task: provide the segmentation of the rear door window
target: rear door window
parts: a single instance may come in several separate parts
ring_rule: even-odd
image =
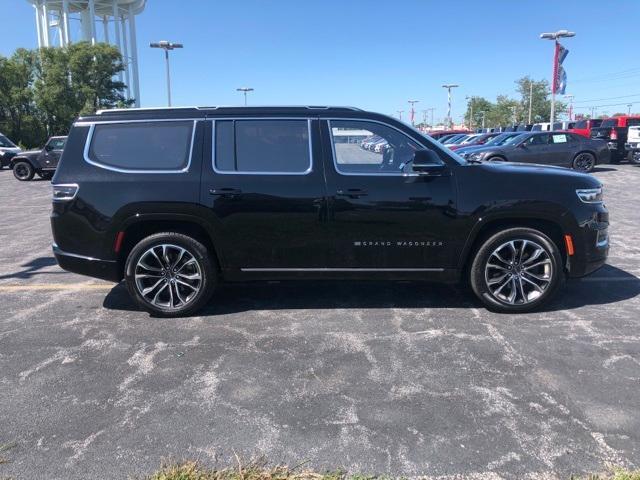
[[[215,120],[214,169],[221,173],[290,174],[305,174],[310,172],[312,168],[310,136],[310,122],[306,119],[279,119],[249,120],[236,119],[232,120]]]
[[[189,164],[195,122],[190,120],[183,121],[162,121],[111,123],[97,124],[93,126],[87,158],[89,162],[105,168],[126,171],[148,171],[152,172],[185,171]]]

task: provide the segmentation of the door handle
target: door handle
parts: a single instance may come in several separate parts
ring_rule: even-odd
[[[225,188],[213,188],[209,189],[209,194],[215,196],[230,197],[234,197],[242,193],[241,189],[235,188],[231,188],[227,187]]]
[[[365,190],[354,188],[350,189],[338,189],[336,192],[336,196],[341,196],[355,199],[363,196],[367,196],[368,194]]]

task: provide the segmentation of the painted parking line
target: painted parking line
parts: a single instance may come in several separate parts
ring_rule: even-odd
[[[53,283],[51,284],[23,284],[19,285],[13,284],[4,285],[0,284],[0,293],[5,292],[35,291],[48,290],[75,290],[73,291],[82,290],[110,290],[114,288],[116,284],[91,284],[83,283],[67,284]]]

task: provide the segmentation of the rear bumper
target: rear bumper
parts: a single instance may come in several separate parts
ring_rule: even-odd
[[[52,247],[54,255],[59,266],[63,269],[70,272],[110,281],[119,282],[121,278],[120,269],[118,262],[114,260],[103,260],[85,256],[79,255],[61,250],[55,243]]]

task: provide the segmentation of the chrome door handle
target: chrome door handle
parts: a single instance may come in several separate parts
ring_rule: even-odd
[[[341,196],[355,199],[363,196],[367,196],[368,194],[365,190],[354,188],[352,189],[338,189],[336,192],[336,196]]]
[[[212,188],[210,189],[209,190],[209,194],[214,196],[233,197],[234,197],[241,194],[243,190],[236,188]]]

